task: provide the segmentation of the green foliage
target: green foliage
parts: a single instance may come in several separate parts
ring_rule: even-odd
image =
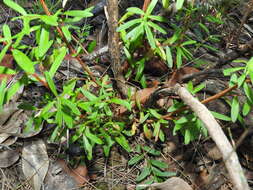
[[[151,148],[147,146],[143,146],[137,145],[136,150],[137,154],[130,159],[128,163],[130,166],[135,165],[136,165],[141,162],[143,162],[147,165],[141,170],[136,179],[137,183],[144,181],[145,179],[145,184],[147,184],[155,182],[160,182],[169,177],[174,176],[177,174],[174,172],[164,171],[168,168],[168,164],[163,161],[158,160],[155,158],[161,156],[161,152],[155,149]]]

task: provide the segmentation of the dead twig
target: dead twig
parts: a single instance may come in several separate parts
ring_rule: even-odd
[[[180,85],[181,84],[176,84],[174,88],[175,93],[179,95],[183,102],[188,105],[205,125],[212,139],[213,139],[221,153],[232,182],[234,186],[237,190],[248,190],[250,189],[248,185],[247,181],[245,177],[241,166],[239,162],[238,157],[232,146],[225,135],[220,126],[211,113],[204,105],[191,95],[189,91],[185,88]]]

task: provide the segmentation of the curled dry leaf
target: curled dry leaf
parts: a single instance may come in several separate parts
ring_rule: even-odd
[[[38,140],[25,142],[22,152],[22,169],[25,176],[32,186],[34,190],[40,190],[48,170],[49,165],[49,161],[48,157],[45,143],[41,140],[40,139]]]
[[[18,151],[14,150],[6,150],[1,152],[0,153],[0,168],[6,168],[12,165],[19,159],[19,155]]]
[[[6,124],[7,125],[0,125],[0,143],[7,145],[11,145],[11,143],[13,144],[16,140],[18,138],[15,138],[10,141],[9,140],[7,144],[4,142],[11,136],[13,136],[10,134],[19,134],[20,130],[20,126],[23,122],[19,117],[22,112],[22,110],[19,110],[14,113]]]
[[[0,126],[4,124],[12,114],[18,110],[18,103],[12,103],[12,102],[8,104],[5,104],[2,110],[1,112],[0,110]]]

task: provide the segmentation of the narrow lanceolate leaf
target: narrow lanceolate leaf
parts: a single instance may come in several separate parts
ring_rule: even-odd
[[[13,51],[12,49],[13,56],[18,65],[27,73],[29,74],[33,74],[35,71],[33,62],[22,52],[16,49],[14,49]]]
[[[248,70],[251,81],[252,85],[253,83],[253,56],[247,63],[247,70]]]
[[[103,145],[103,142],[99,137],[94,134],[91,133],[88,127],[86,127],[85,133],[86,137],[90,139],[92,141],[96,143],[101,145],[102,143]]]
[[[142,153],[141,155],[137,155],[133,157],[128,161],[128,165],[131,165],[129,166],[136,164],[141,161],[144,157],[144,156]]]
[[[164,162],[157,160],[152,160],[151,158],[150,162],[153,166],[163,169],[164,169],[168,168],[168,164]]]
[[[94,8],[92,7],[89,8],[84,10],[72,10],[64,12],[64,15],[76,17],[80,17],[84,18],[93,16],[93,13],[91,13],[91,10]]]
[[[159,0],[152,0],[148,7],[146,11],[146,14],[149,15],[151,14],[158,1]]]
[[[45,76],[45,77],[50,89],[55,96],[59,96],[58,95],[55,84],[54,84],[53,80],[50,75],[48,71],[46,71],[44,72]]]
[[[152,32],[150,28],[147,24],[144,25],[145,31],[145,32],[147,36],[148,41],[152,49],[155,49],[156,47],[156,45],[154,37]]]
[[[53,43],[53,41],[49,41],[49,31],[47,29],[43,28],[41,30],[39,44],[39,57],[43,57],[46,53]]]
[[[214,117],[221,120],[227,121],[231,121],[231,118],[225,115],[212,111],[213,112],[211,112]]]
[[[77,115],[81,115],[81,113],[78,108],[76,104],[76,103],[70,101],[70,100],[64,98],[60,100],[62,101],[62,103],[71,109],[72,112]]]
[[[239,113],[239,106],[240,108],[238,98],[237,96],[233,98],[232,104],[231,107],[232,105],[231,110],[231,116],[232,122],[235,122],[237,120]]]
[[[54,16],[50,15],[52,16],[45,15],[41,15],[40,18],[44,23],[52,26],[58,26],[58,21],[57,23],[58,19],[57,15],[52,15]]]
[[[131,152],[131,149],[128,142],[124,136],[122,134],[120,137],[116,137],[115,140],[118,144],[124,148],[127,152]]]
[[[6,40],[9,42],[11,41],[11,31],[8,25],[6,24],[4,24],[3,27],[3,34]]]
[[[166,53],[166,58],[168,67],[171,68],[173,67],[173,61],[170,47],[168,46],[165,47]]]
[[[11,0],[3,0],[4,3],[9,7],[18,12],[22,15],[24,16],[27,15],[26,11],[19,5],[18,4]]]
[[[61,47],[63,48],[59,49],[59,53],[55,59],[51,67],[50,68],[49,73],[52,78],[53,78],[55,74],[62,62],[67,52],[67,48],[65,47]]]
[[[5,77],[0,84],[0,113],[2,111],[2,107],[4,102],[5,93],[6,83],[7,85],[7,80]]]
[[[145,167],[142,171],[138,176],[136,179],[137,182],[139,182],[143,180],[150,175],[151,172],[150,169],[151,168]]]
[[[142,22],[142,19],[140,18],[138,19],[134,19],[125,23],[119,27],[117,28],[117,32],[127,29],[135,25],[137,25],[137,24]]]
[[[112,98],[111,101],[113,103],[121,105],[125,107],[130,111],[131,109],[131,104],[127,101],[122,99],[116,98]]]
[[[180,68],[182,64],[182,49],[178,47],[177,48],[177,53],[176,57],[177,63],[177,68]]]
[[[143,15],[144,13],[144,11],[139,8],[135,7],[131,7],[127,9],[127,11],[133,13]]]
[[[148,21],[148,25],[152,27],[153,29],[157,30],[162,33],[165,34],[167,33],[163,28],[156,24],[150,21],[149,23]]]
[[[183,7],[184,0],[177,0],[176,5],[176,9],[179,10]]]

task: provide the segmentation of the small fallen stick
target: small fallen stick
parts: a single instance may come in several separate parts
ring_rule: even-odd
[[[180,96],[184,103],[188,105],[205,125],[211,137],[216,144],[221,153],[227,169],[231,179],[234,186],[237,190],[250,190],[247,181],[245,177],[241,166],[239,162],[238,157],[235,151],[222,130],[220,126],[213,116],[210,112],[205,105],[204,105],[191,95],[189,91],[185,88],[180,85],[181,84],[176,84],[174,88],[173,88],[176,94]]]

